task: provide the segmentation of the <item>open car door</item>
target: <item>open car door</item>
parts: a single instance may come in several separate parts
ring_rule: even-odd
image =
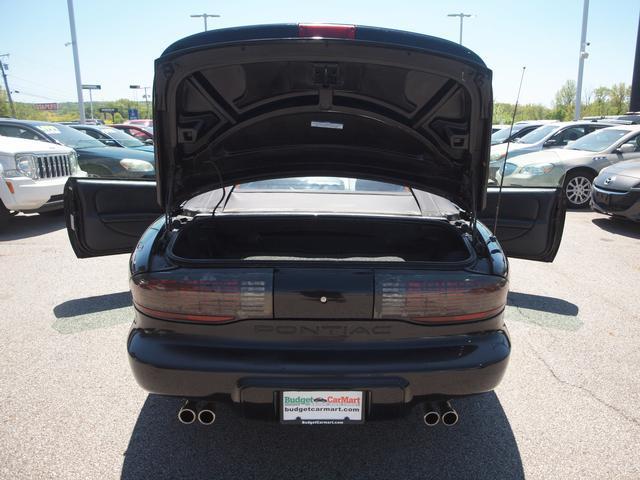
[[[64,190],[65,218],[71,245],[78,258],[101,256],[132,252],[144,231],[163,213],[157,201],[156,183],[152,181],[87,178],[79,178],[71,177],[66,184]]]
[[[559,248],[562,237],[566,213],[566,206],[565,197],[561,188],[502,188],[497,228],[494,234],[508,257],[549,262],[553,261]],[[498,199],[498,188],[488,188],[486,208],[480,213],[479,218],[489,229],[493,229]]]

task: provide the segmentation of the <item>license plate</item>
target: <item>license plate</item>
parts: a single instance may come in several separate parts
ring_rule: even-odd
[[[332,424],[363,423],[363,411],[364,395],[362,391],[284,391],[281,395],[281,423],[312,424]]]
[[[596,196],[595,194],[595,199],[600,203],[605,206],[607,206],[610,204],[610,200],[611,196],[609,194],[605,194],[598,191]]]

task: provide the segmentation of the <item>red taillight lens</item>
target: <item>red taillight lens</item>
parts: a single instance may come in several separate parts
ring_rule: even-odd
[[[208,270],[184,269],[176,272],[165,272],[137,275],[132,278],[131,287],[134,305],[142,312],[151,316],[169,320],[203,322],[221,322],[249,318],[273,318],[272,285],[272,271],[268,269],[231,269],[220,272]]]
[[[356,29],[355,25],[320,24],[299,24],[298,29],[299,37],[328,38],[340,38],[355,39]]]
[[[422,273],[407,271],[376,273],[375,317],[382,319],[405,319],[417,322],[432,323],[445,323],[471,321],[489,318],[501,312],[505,308],[508,289],[508,282],[504,278],[495,276],[448,272]]]

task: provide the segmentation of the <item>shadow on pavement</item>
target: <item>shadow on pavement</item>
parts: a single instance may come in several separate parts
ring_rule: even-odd
[[[56,331],[63,334],[78,333],[82,331],[107,327],[118,324],[129,323],[133,316],[126,311],[132,306],[131,292],[122,292],[71,300],[58,304],[53,310],[56,320],[52,326]]]
[[[132,302],[131,292],[122,292],[84,298],[71,300],[62,303],[54,307],[54,315],[58,318],[72,317],[94,313],[131,306]]]
[[[559,298],[515,292],[509,292],[507,302],[507,311],[506,318],[507,322],[515,321],[532,324],[542,327],[568,331],[575,331],[581,328],[583,324],[582,320],[578,317],[579,307],[574,304]]]
[[[457,425],[450,428],[439,426],[430,429],[423,424],[418,407],[406,418],[346,426],[285,426],[243,419],[230,406],[218,405],[218,419],[213,426],[181,425],[176,418],[180,400],[150,395],[142,408],[125,454],[121,478],[126,480],[144,478],[207,478],[350,479],[428,478],[523,479],[524,475],[519,451],[508,420],[494,392],[453,402],[461,417]]]
[[[61,210],[60,212],[52,212],[46,215],[34,214],[24,215],[26,214],[20,214],[9,218],[7,225],[0,233],[0,241],[9,241],[33,237],[46,234],[55,231],[65,228],[65,221]]]
[[[515,292],[512,291],[508,293],[507,305],[550,313],[569,316],[577,316],[579,311],[578,306],[572,303],[558,298]]]
[[[610,217],[592,218],[592,223],[604,230],[610,233],[624,236],[636,239],[640,239],[640,222],[633,222],[629,220],[619,219],[614,219]]]

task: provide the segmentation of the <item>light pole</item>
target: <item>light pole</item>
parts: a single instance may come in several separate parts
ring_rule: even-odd
[[[584,65],[584,61],[589,55],[586,51],[586,47],[589,45],[586,40],[588,18],[589,0],[584,0],[581,37],[579,58],[578,79],[577,77],[575,107],[574,120],[580,119],[581,113],[581,96]]]
[[[71,44],[73,52],[75,73],[78,102],[80,118],[80,123],[84,124],[86,120],[84,109],[83,94],[80,71],[79,61],[79,57],[75,25],[75,19],[73,5],[73,0],[67,0],[69,19],[71,38]]]
[[[203,18],[204,22],[204,31],[206,32],[208,29],[207,18],[219,18],[220,16],[221,15],[204,13],[202,14],[191,14],[190,17],[193,18]]]
[[[2,74],[10,108],[12,115],[12,117],[16,117],[15,109],[13,101],[9,87],[2,56],[3,57],[9,57],[9,54],[2,54],[0,57],[0,69]]]
[[[92,95],[92,91],[95,90],[99,90],[101,89],[101,85],[93,84],[89,85],[82,85],[82,89],[85,90],[89,90],[90,100],[90,114],[92,121],[94,118],[93,104]]]
[[[472,15],[471,14],[467,14],[460,12],[462,13],[453,14],[449,14],[446,16],[451,17],[459,17],[460,21],[459,42],[460,46],[462,43],[463,23],[464,18],[467,17],[471,17]]]
[[[152,87],[146,86],[134,85],[130,85],[130,89],[136,90],[140,90],[140,89],[144,90],[144,93],[143,98],[145,99],[147,112],[147,118],[149,118],[150,111],[149,106],[149,95],[147,94],[147,90],[148,90]],[[137,95],[136,97],[136,105],[137,103]]]

